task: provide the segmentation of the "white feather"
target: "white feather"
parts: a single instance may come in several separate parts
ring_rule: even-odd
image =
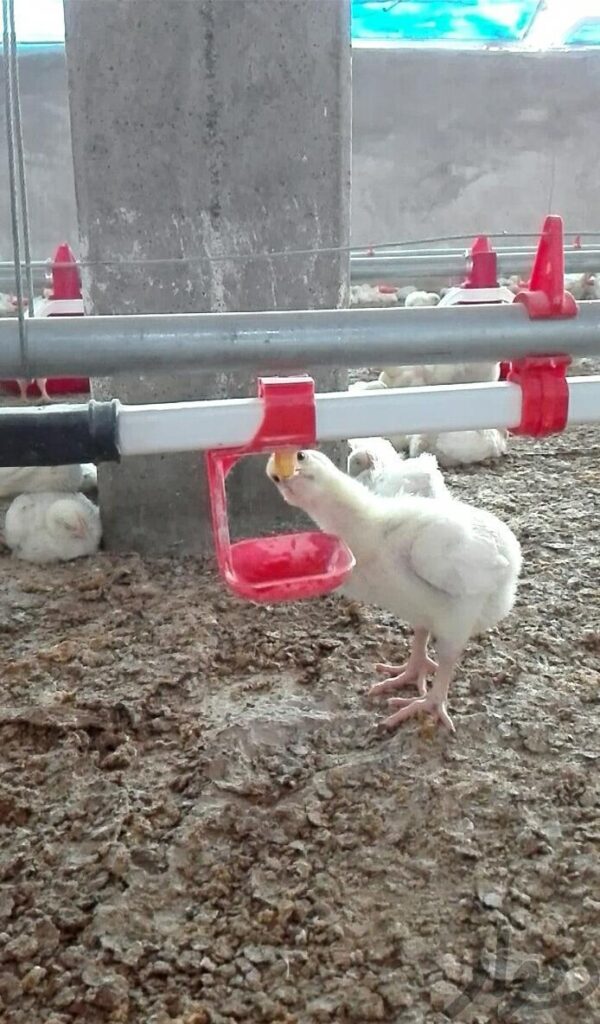
[[[471,635],[494,626],[513,607],[521,564],[520,545],[511,530],[493,515],[460,502],[409,496],[390,498],[377,496],[336,468],[321,452],[305,452],[293,478],[276,483],[286,502],[304,509],[320,528],[344,539],[356,558],[356,566],[346,590],[354,598],[382,607],[417,628],[425,629],[456,651],[461,651]],[[273,476],[272,458],[266,472]]]
[[[429,307],[436,306],[440,300],[439,294],[425,291],[412,291],[406,296],[405,303],[405,308],[424,307]]]
[[[84,468],[80,465],[64,465],[49,467],[0,467],[0,497],[7,497],[23,493],[54,491],[74,492],[80,489],[84,478]]]
[[[13,501],[6,514],[4,533],[6,544],[17,558],[41,564],[70,560],[95,553],[98,549],[101,538],[101,526],[99,509],[82,494],[67,494],[63,492],[46,492],[33,494],[22,494]]]
[[[396,495],[408,494],[440,498],[450,496],[434,455],[425,453],[416,458],[403,459],[389,440],[378,437],[349,440],[350,452],[347,463],[347,472],[375,494],[391,497]]]
[[[449,432],[430,435],[412,435],[409,442],[409,452],[412,457],[416,457],[425,452],[435,455],[440,465],[446,468],[453,466],[472,464],[499,458],[505,455],[508,449],[507,432],[494,429],[481,429],[483,430]]]

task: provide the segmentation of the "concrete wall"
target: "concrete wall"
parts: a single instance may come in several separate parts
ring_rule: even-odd
[[[353,241],[357,244],[378,240],[488,230],[536,231],[550,205],[565,217],[567,228],[599,227],[600,179],[596,173],[600,155],[596,97],[600,91],[600,55],[599,51],[535,54],[507,52],[372,50],[360,48],[353,52]],[[23,112],[28,161],[33,250],[35,257],[44,259],[62,238],[77,242],[64,52],[57,52],[20,57]],[[10,259],[11,248],[5,160],[0,160],[0,259]],[[0,150],[5,151],[2,103]]]
[[[600,229],[600,179],[596,172],[600,157],[600,141],[596,97],[600,88],[600,51],[534,53],[431,50],[356,50],[353,55],[353,195],[352,231],[354,244],[486,231],[537,231],[549,210],[564,215],[566,230]]]

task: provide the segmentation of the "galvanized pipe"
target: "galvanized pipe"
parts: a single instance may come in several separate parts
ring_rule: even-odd
[[[392,285],[411,283],[423,278],[440,278],[444,280],[464,276],[467,268],[466,250],[451,252],[404,252],[357,256],[351,257],[351,278],[353,283],[378,283]],[[535,250],[507,250],[497,249],[499,276],[507,276],[519,274],[527,275],[531,270]],[[590,273],[600,270],[600,251],[596,249],[567,251],[565,255],[565,266],[568,273]]]
[[[440,308],[406,308],[242,313],[39,318],[27,322],[27,356],[21,359],[17,324],[10,319],[0,320],[0,378],[24,378],[62,376],[113,376],[127,372],[247,371],[251,373],[295,372],[318,367],[353,367],[514,359],[525,355],[569,353],[574,356],[600,355],[600,301],[579,304],[579,314],[573,319],[530,320],[522,304],[460,306]]]

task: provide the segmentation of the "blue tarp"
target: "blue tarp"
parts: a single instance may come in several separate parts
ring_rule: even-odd
[[[523,38],[541,5],[541,0],[396,0],[352,0],[352,36],[356,39],[379,39],[415,41],[498,42],[516,42]]]
[[[586,46],[596,46],[600,45],[600,17],[578,23],[573,29],[566,34],[564,41],[565,45]]]

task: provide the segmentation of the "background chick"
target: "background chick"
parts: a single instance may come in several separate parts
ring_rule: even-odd
[[[90,468],[77,464],[47,467],[0,467],[0,498],[24,493],[56,491],[75,492],[83,488],[84,479],[87,473],[88,479],[95,478],[95,467]]]
[[[414,714],[427,711],[453,731],[453,725],[447,710],[447,696],[454,671],[470,636],[493,627],[507,615],[514,604],[521,565],[520,545],[511,530],[494,515],[459,502],[408,496],[387,498],[376,495],[342,472],[320,451],[298,451],[292,475],[281,478],[272,455],[266,470],[287,503],[303,509],[321,529],[343,539],[355,556],[356,566],[344,590],[355,599],[381,607],[414,626],[414,635],[409,660],[404,666],[378,666],[388,677],[371,688],[372,695],[383,695],[411,683],[418,687],[418,698],[394,698],[389,701],[395,712],[383,722],[390,730]],[[438,664],[426,655],[429,635],[435,638]],[[435,671],[432,687],[427,693],[426,676]]]
[[[508,446],[508,432],[504,430],[490,429],[459,431],[428,435],[419,434],[411,436],[409,440],[409,454],[413,459],[427,452],[435,455],[440,465],[446,468],[454,466],[472,464],[499,458],[507,454]]]
[[[386,388],[386,385],[380,379],[366,381],[360,380],[350,384],[348,387],[349,392],[350,391],[382,390]]]
[[[468,383],[491,382],[498,380],[500,371],[500,363],[462,363],[452,364],[427,364],[420,366],[406,366],[384,367],[378,379],[388,388],[419,387]]]
[[[404,459],[396,450],[389,440],[379,437],[352,439],[348,441],[350,451],[347,462],[347,472],[375,494],[392,497],[401,494],[419,495],[425,497],[450,497],[434,455],[425,453],[416,458]]]
[[[6,514],[4,536],[6,544],[17,558],[41,564],[70,560],[95,553],[98,549],[102,537],[99,509],[82,494],[66,494],[62,492],[46,492],[33,494],[22,494],[13,501]]]
[[[421,291],[413,291],[406,296],[405,303],[405,308],[418,307],[429,307],[436,306],[440,300],[439,294],[431,292]]]

